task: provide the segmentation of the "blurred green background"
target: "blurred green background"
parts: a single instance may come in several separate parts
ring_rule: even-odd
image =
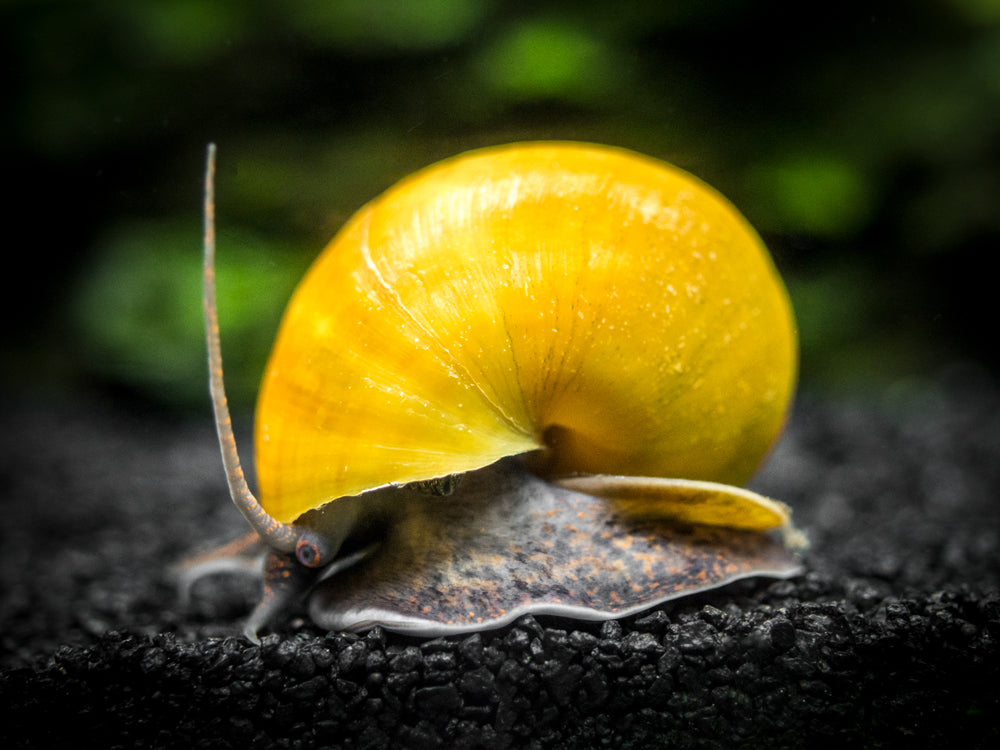
[[[1,150],[7,184],[3,359],[5,386],[15,392],[125,395],[170,408],[203,409],[207,402],[198,286],[202,163],[207,141],[219,143],[220,311],[229,384],[236,407],[249,409],[281,309],[297,278],[351,212],[399,178],[433,161],[469,148],[522,139],[578,139],[616,144],[663,158],[693,172],[726,194],[763,234],[789,284],[801,327],[803,388],[841,395],[922,383],[949,362],[970,359],[996,369],[994,275],[987,265],[1000,240],[1000,0],[910,0],[815,4],[742,0],[651,2],[506,3],[490,0],[7,0],[0,4],[0,51],[4,83]]]

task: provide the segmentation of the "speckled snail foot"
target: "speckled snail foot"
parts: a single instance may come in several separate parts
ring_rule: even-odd
[[[310,616],[329,629],[386,628],[427,635],[497,627],[524,613],[547,613],[593,620],[623,616],[674,598],[750,576],[789,577],[801,571],[794,551],[804,543],[784,505],[741,488],[779,435],[793,394],[797,355],[795,324],[786,291],[762,242],[737,211],[711,188],[668,164],[621,149],[588,144],[538,142],[476,150],[433,165],[398,183],[351,218],[309,270],[288,306],[264,376],[257,407],[255,435],[260,501],[248,489],[240,466],[224,392],[214,289],[214,146],[209,147],[205,192],[204,280],[211,395],[232,497],[258,537],[181,565],[184,588],[210,573],[256,566],[265,591],[244,632],[252,639],[296,597],[308,594]]]

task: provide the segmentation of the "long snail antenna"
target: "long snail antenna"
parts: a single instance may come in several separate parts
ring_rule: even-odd
[[[227,480],[233,502],[252,527],[270,547],[283,552],[293,552],[300,534],[293,526],[277,521],[266,512],[248,487],[239,458],[224,386],[220,338],[217,313],[215,279],[215,225],[214,184],[216,147],[213,143],[208,146],[205,173],[204,198],[203,271],[203,297],[208,355],[210,391],[222,457],[227,473]]]

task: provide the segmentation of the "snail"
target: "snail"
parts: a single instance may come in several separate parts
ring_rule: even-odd
[[[803,542],[786,505],[741,488],[778,438],[789,410],[797,374],[797,333],[788,294],[762,241],[732,205],[704,183],[671,165],[624,149],[576,142],[527,142],[470,151],[418,171],[360,209],[322,252],[292,295],[265,371],[256,409],[255,452],[260,501],[251,493],[241,468],[225,396],[215,298],[214,144],[209,146],[205,175],[204,298],[212,401],[232,498],[254,531],[248,537],[184,564],[184,586],[214,572],[256,567],[265,591],[243,631],[251,640],[298,598],[308,595],[310,618],[327,629],[364,629],[375,625],[424,636],[502,626],[526,612],[600,620],[633,614],[667,600],[751,576],[790,577],[801,572],[796,552]]]

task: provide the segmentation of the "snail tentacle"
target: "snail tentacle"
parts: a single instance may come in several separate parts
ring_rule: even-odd
[[[181,603],[186,606],[190,603],[194,585],[203,578],[214,575],[235,573],[259,577],[265,544],[256,532],[251,531],[241,537],[208,552],[187,558],[172,566],[170,573],[177,586]]]
[[[309,591],[320,575],[320,570],[301,565],[295,554],[290,554],[272,550],[265,558],[263,569],[263,592],[260,600],[245,623],[243,633],[246,638],[255,644],[259,643],[258,631],[267,625]]]
[[[293,552],[302,533],[292,525],[279,522],[265,511],[248,487],[239,458],[224,386],[220,338],[217,312],[214,261],[215,256],[214,193],[215,155],[215,143],[208,145],[205,174],[204,199],[203,271],[203,303],[205,316],[209,371],[209,383],[221,453],[226,468],[228,485],[234,503],[251,526],[269,546],[282,552]]]

